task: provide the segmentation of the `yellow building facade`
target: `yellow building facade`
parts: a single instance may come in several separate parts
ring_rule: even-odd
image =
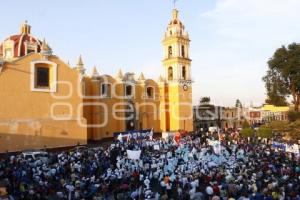
[[[155,80],[145,78],[144,74],[124,73],[120,70],[114,75],[99,74],[95,66],[91,75],[85,74],[85,67],[81,56],[76,66],[72,67],[53,54],[46,41],[42,41],[31,35],[31,27],[26,23],[22,24],[20,33],[4,40],[0,46],[0,120],[0,152],[49,147],[50,148],[66,146],[73,146],[79,143],[86,144],[88,140],[99,140],[112,137],[113,133],[134,130],[152,129],[156,132],[175,131],[181,130],[192,131],[193,129],[191,63],[189,56],[189,38],[184,26],[178,17],[178,11],[174,9],[162,42],[163,48],[163,58],[162,63],[164,74]]]
[[[80,84],[78,72],[63,62],[59,57],[52,55],[52,51],[45,41],[42,42],[31,35],[29,24],[22,24],[20,33],[6,39],[0,46],[1,57],[0,70],[0,152],[50,147],[59,147],[76,145],[78,143],[85,144],[87,140],[87,129],[78,125],[78,120],[85,124],[86,122],[83,113],[76,108],[84,101],[77,94],[69,92],[71,86],[77,88]]]
[[[274,121],[272,120],[287,121],[288,119],[288,113],[290,109],[290,107],[288,106],[276,106],[268,104],[264,104],[261,108],[261,111],[262,121]]]
[[[190,40],[184,26],[178,17],[178,10],[174,9],[172,13],[172,19],[168,25],[162,42],[163,48],[163,58],[162,63],[164,74],[159,77],[157,81],[150,79],[146,79],[143,73],[138,76],[132,73],[127,73],[123,74],[121,70],[114,76],[106,75],[99,75],[95,67],[91,76],[85,76],[85,101],[87,105],[84,112],[88,122],[88,138],[92,140],[97,140],[113,136],[113,132],[118,132],[134,130],[152,129],[156,132],[162,132],[184,130],[189,131],[193,131],[192,94],[191,61],[189,57],[189,46]],[[77,65],[78,70],[83,68],[81,58]]]

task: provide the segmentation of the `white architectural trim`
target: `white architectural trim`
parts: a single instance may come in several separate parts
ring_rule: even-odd
[[[31,64],[31,70],[30,77],[31,75],[30,81],[30,85],[31,91],[36,92],[57,92],[57,64],[53,62],[41,60],[39,61],[32,61]],[[46,64],[51,65],[52,70],[52,74],[53,80],[50,80],[53,82],[50,82],[50,87],[45,89],[41,88],[36,88],[35,85],[35,69],[36,64]]]
[[[22,44],[23,38],[25,34],[22,34],[20,38],[19,39],[18,52],[17,58],[18,57],[20,57],[21,53]]]

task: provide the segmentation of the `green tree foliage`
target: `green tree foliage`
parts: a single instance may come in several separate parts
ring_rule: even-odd
[[[290,124],[286,121],[274,121],[270,122],[267,126],[264,126],[272,129],[272,130],[280,132],[284,132],[289,130],[288,125]]]
[[[247,120],[244,120],[242,124],[242,127],[243,129],[251,127],[250,126],[250,125]]]
[[[289,130],[288,134],[292,140],[299,140],[300,138],[300,120],[298,120],[289,124],[290,132]]]
[[[293,103],[295,106],[295,110],[298,111],[300,102],[300,44],[293,43],[287,46],[289,47],[282,46],[281,48],[277,49],[272,58],[268,62],[268,70],[266,76],[263,77],[263,81],[265,82],[268,98],[265,102],[279,106],[286,105],[286,97],[291,96],[293,99]]]
[[[285,96],[280,96],[282,95],[276,94],[278,93],[274,91],[277,89],[275,89],[269,92],[267,92],[268,97],[265,101],[266,104],[271,104],[277,106],[287,106],[288,104],[286,100]]]
[[[242,108],[242,104],[240,100],[238,99],[237,98],[235,105],[235,107],[240,108]]]
[[[253,137],[254,136],[254,132],[253,129],[249,128],[243,128],[241,131],[241,136],[246,138],[249,137]]]
[[[210,104],[210,97],[202,97],[200,100],[200,105],[206,105]]]
[[[290,122],[294,122],[299,119],[300,119],[300,112],[293,111],[289,111],[288,114],[288,119]]]
[[[272,133],[272,129],[268,127],[264,126],[261,126],[258,130],[257,136],[263,138],[272,138],[273,134]]]
[[[297,141],[299,138],[300,140],[300,119],[293,122],[283,121],[273,121],[268,124],[260,127],[263,129],[270,129],[275,132],[278,133],[282,134],[283,136],[291,139]],[[261,137],[263,136],[258,134],[260,138]],[[262,132],[265,130],[261,131]],[[263,132],[262,134],[264,134]],[[268,134],[270,134],[269,132]],[[270,137],[269,135],[268,137]]]

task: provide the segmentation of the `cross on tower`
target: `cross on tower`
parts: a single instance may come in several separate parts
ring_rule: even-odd
[[[179,0],[173,0],[173,3],[175,9],[176,7],[176,2]]]

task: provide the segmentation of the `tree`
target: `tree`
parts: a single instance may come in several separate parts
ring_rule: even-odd
[[[295,107],[295,111],[299,111],[300,97],[300,44],[293,43],[287,46],[289,47],[282,46],[281,48],[277,49],[272,58],[268,62],[268,70],[266,76],[263,77],[263,81],[265,82],[268,98],[265,102],[279,106],[287,105],[286,97],[292,96],[294,107]]]
[[[300,112],[290,111],[288,113],[288,118],[290,122],[294,122],[299,119],[300,119]]]
[[[270,123],[266,125],[266,127],[271,128],[273,131],[284,132],[289,130],[289,126],[288,128],[289,123],[286,121],[274,121],[270,122]]]
[[[202,97],[200,100],[200,105],[205,105],[210,104],[210,97]]]
[[[291,129],[288,131],[288,135],[292,141],[293,140],[296,141],[300,139],[300,120],[297,120],[297,121],[290,123],[288,127]]]
[[[247,120],[244,120],[242,124],[242,128],[245,129],[246,128],[250,128],[250,125]]]
[[[258,130],[258,137],[265,138],[272,138],[273,134],[272,133],[272,129],[264,126],[261,126]]]
[[[238,99],[237,98],[235,105],[235,107],[240,108],[242,108],[242,104],[240,100]]]
[[[249,128],[243,128],[241,131],[241,136],[246,138],[249,137],[253,137],[254,136],[254,132],[253,129]]]

